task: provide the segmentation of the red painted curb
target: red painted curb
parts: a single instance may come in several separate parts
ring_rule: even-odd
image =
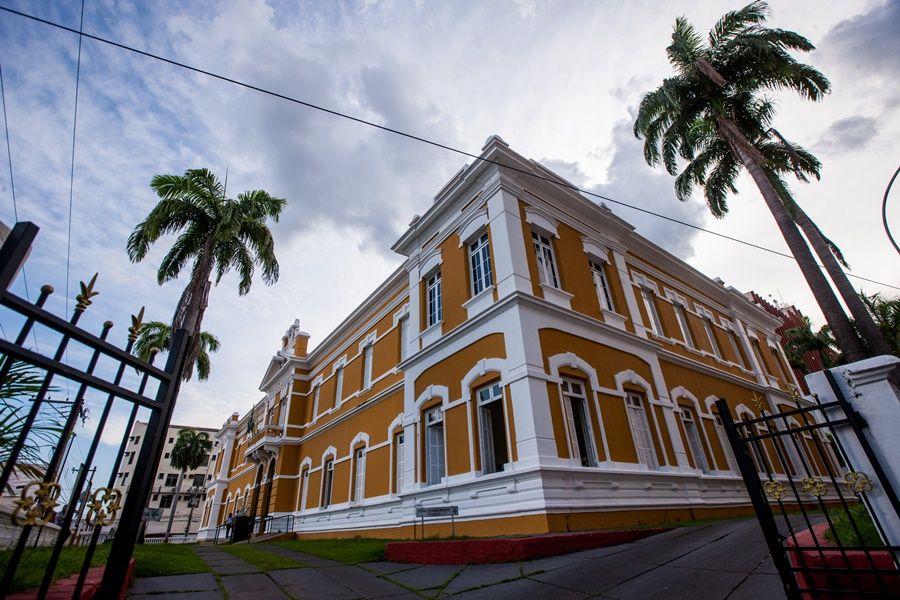
[[[70,600],[77,583],[78,573],[69,577],[55,581],[51,586],[46,596],[46,600]],[[98,594],[104,571],[106,566],[99,566],[89,569],[80,596],[80,600],[91,600]],[[33,600],[37,598],[38,588],[32,588],[6,596],[10,600]],[[125,598],[126,593],[134,578],[135,566],[135,561],[132,557],[129,563],[125,586],[120,595],[120,600]]]
[[[796,534],[796,541],[789,536],[786,542],[787,554],[793,567],[821,568],[826,567],[831,570],[827,572],[796,572],[796,578],[799,586],[806,589],[821,590],[825,592],[838,588],[849,591],[854,591],[900,595],[900,574],[881,574],[881,583],[874,573],[840,571],[845,569],[853,570],[877,568],[891,571],[895,569],[891,553],[886,550],[871,550],[867,553],[860,550],[842,550],[835,546],[834,549],[810,550],[798,550],[797,547],[832,546],[823,536],[828,529],[828,523],[823,523]],[[805,599],[819,597],[805,591],[801,596]]]
[[[670,528],[555,534],[530,537],[474,539],[458,540],[389,542],[386,547],[386,557],[388,561],[425,564],[476,564],[510,562],[534,559],[626,543],[666,531]]]

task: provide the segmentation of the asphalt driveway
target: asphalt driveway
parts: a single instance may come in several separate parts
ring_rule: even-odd
[[[227,597],[231,600],[281,598],[315,599],[400,598],[522,599],[647,598],[664,597],[671,600],[784,598],[782,588],[755,519],[739,519],[677,529],[627,544],[520,563],[489,565],[441,565],[429,566],[383,562],[349,566],[263,543],[257,547],[295,560],[306,567],[263,572],[214,547],[199,547],[198,553],[216,573],[139,579],[132,588],[130,598],[146,599],[153,595],[199,600]]]

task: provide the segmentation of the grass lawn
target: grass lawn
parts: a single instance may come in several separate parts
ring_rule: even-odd
[[[205,572],[209,571],[208,567],[196,554],[192,545],[161,545],[139,545],[135,547],[136,577],[143,577],[161,575],[172,575]],[[13,583],[13,590],[20,590],[39,586],[51,553],[51,548],[37,548],[26,550],[17,569]],[[55,574],[55,579],[65,578],[80,571],[86,554],[86,548],[81,546],[63,548]],[[92,559],[92,566],[99,566],[104,564],[109,552],[110,544],[98,545]],[[0,552],[0,572],[5,571],[11,551]]]
[[[354,564],[384,560],[385,546],[389,540],[369,539],[358,538],[356,539],[342,539],[286,540],[273,542],[283,547],[348,564]]]
[[[264,571],[302,567],[307,566],[302,563],[289,558],[268,552],[257,545],[245,544],[238,544],[234,545],[221,545],[216,547],[258,567]]]

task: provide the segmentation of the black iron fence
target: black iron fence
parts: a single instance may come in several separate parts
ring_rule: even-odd
[[[776,407],[773,411],[761,396],[753,397],[759,417],[744,413],[734,419],[725,400],[719,399],[717,407],[773,560],[789,598],[831,598],[900,597],[899,546],[890,545],[883,520],[900,518],[896,495],[873,453],[863,430],[865,424],[843,396],[832,402],[822,402],[815,395],[810,402],[794,392],[797,408]],[[874,510],[869,496],[877,486],[891,501],[894,514],[886,515]],[[852,464],[845,443],[859,444],[869,460],[866,466]]]
[[[0,387],[11,384],[11,373],[23,366],[40,385],[35,393],[4,400],[19,420],[14,438],[4,441],[0,494],[9,497],[11,477],[18,482],[11,521],[20,528],[17,542],[5,557],[6,567],[0,583],[0,598],[9,594],[33,531],[52,522],[60,528],[45,565],[38,598],[47,596],[66,543],[71,540],[78,501],[82,497],[102,439],[119,439],[117,454],[106,485],[92,490],[86,500],[84,516],[90,534],[85,536],[83,523],[78,533],[88,542],[73,596],[79,598],[100,539],[109,533],[109,525],[118,521],[101,583],[100,598],[118,598],[126,582],[129,565],[176,400],[185,361],[188,334],[182,329],[174,334],[164,370],[130,354],[142,326],[143,309],[132,317],[124,350],[107,341],[114,323],[105,321],[98,336],[79,327],[79,321],[97,294],[95,276],[81,286],[72,315],[66,320],[43,309],[53,290],[45,285],[34,304],[14,294],[9,289],[26,258],[39,228],[30,223],[17,223],[0,250],[0,315],[6,323],[15,322],[19,329],[13,341],[0,337]],[[74,482],[64,488],[60,481],[66,450],[79,419],[84,419],[87,397],[96,398],[99,415]],[[127,490],[115,487],[116,467],[120,462],[139,409],[149,411],[149,420],[137,461],[141,464]],[[37,325],[53,339],[53,348],[27,348],[27,340]],[[52,402],[61,420],[58,427],[39,427],[42,411]],[[48,445],[35,465],[36,438],[56,435],[57,443]],[[109,419],[114,407],[128,412],[127,422],[121,432]],[[64,384],[70,389],[65,401],[49,397]],[[67,494],[70,501],[62,507],[60,494]]]

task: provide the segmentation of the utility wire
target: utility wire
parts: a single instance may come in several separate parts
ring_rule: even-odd
[[[79,90],[80,86],[80,70],[83,38],[81,34],[83,29],[85,0],[82,0],[79,29],[75,81],[74,107],[71,150],[70,180],[68,206],[68,224],[66,254],[66,274],[65,283],[66,287],[65,302],[65,315],[69,315],[70,267],[72,225],[73,203],[74,177],[76,154],[76,140]]]
[[[486,158],[458,148],[335,110],[193,66],[99,36],[91,34],[23,12],[0,6],[0,10],[13,14],[88,38],[121,49],[241,87],[325,113],[416,141],[506,169],[618,205],[750,247],[797,261],[804,261],[786,253],[718,232],[660,213],[583,189],[558,178],[540,175],[527,170],[503,164],[498,161]],[[894,289],[900,290],[900,287],[850,273],[844,272],[847,276]],[[825,268],[815,261],[808,261],[820,268]]]
[[[2,63],[0,63],[0,99],[2,99],[2,106],[6,141],[8,158],[8,163],[12,201],[14,214],[14,219],[17,224],[18,221],[18,211],[15,190],[11,150],[10,135],[7,114],[7,108],[5,96],[5,88],[2,69]],[[30,301],[30,296],[26,270],[24,263],[22,264],[22,273],[25,290],[26,300]],[[32,327],[32,336],[35,346],[35,350],[40,352],[36,335],[36,331]]]

